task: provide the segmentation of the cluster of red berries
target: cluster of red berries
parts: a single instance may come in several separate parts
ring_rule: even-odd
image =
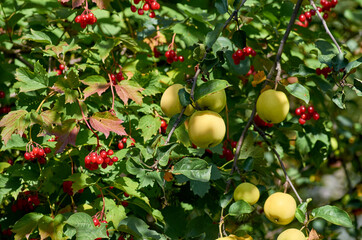
[[[220,154],[220,158],[224,158],[228,161],[233,160],[234,158],[233,149],[235,149],[237,145],[237,142],[229,139],[228,139],[224,141],[223,146],[223,152],[221,156]]]
[[[11,207],[12,212],[22,211],[29,212],[33,211],[35,207],[39,205],[40,203],[40,201],[37,193],[33,194],[29,191],[24,191],[26,192],[21,193],[18,198],[13,204]]]
[[[153,49],[154,57],[159,58],[161,56],[161,52],[159,51],[158,50],[155,46]]]
[[[119,82],[126,79],[125,78],[123,75],[123,72],[121,71],[121,67],[119,71],[119,72],[115,74],[114,73],[110,74],[110,78],[112,82],[113,85],[117,85],[117,81]]]
[[[109,224],[108,223],[106,220],[98,221],[100,220],[96,217],[93,217],[93,222],[96,227],[98,227],[102,224],[101,223]],[[100,240],[103,238],[96,238],[96,240]],[[107,229],[107,236],[109,236],[109,233]],[[106,228],[108,226],[107,224]]]
[[[272,123],[268,123],[261,119],[259,115],[257,114],[256,114],[253,120],[254,120],[255,125],[259,127],[272,127],[273,125]]]
[[[319,75],[324,75],[324,76],[326,79],[329,74],[330,72],[331,74],[332,70],[330,67],[323,67],[325,68],[320,69],[322,68],[317,68],[316,70],[316,74]]]
[[[169,50],[164,53],[166,54],[164,54],[167,59],[167,63],[171,64],[171,63],[179,61],[182,62],[184,62],[184,57],[181,55],[178,56],[177,54],[178,53],[173,50]]]
[[[64,71],[65,69],[65,65],[64,64],[60,64],[58,69],[55,70],[57,76],[61,75]]]
[[[117,239],[120,240],[126,240],[125,236],[121,236]],[[132,235],[127,239],[129,240],[133,240],[134,239]]]
[[[125,147],[126,147],[127,141],[127,137],[123,137],[120,141],[119,139],[118,145],[118,149],[121,150]],[[135,139],[131,137],[130,138],[131,142],[130,146],[134,146],[135,144]]]
[[[85,29],[87,25],[92,25],[96,23],[97,21],[97,19],[93,13],[90,13],[86,14],[82,13],[81,15],[76,16],[75,21],[76,23],[80,23],[81,28]]]
[[[11,107],[9,106],[4,106],[0,107],[0,114],[6,114],[10,112],[11,111]],[[4,99],[6,95],[4,91],[0,91],[0,99]]]
[[[113,150],[109,149],[108,151],[104,150],[101,150],[99,154],[96,152],[92,152],[88,154],[85,158],[85,167],[92,171],[93,170],[97,170],[100,164],[103,169],[105,169],[109,164],[109,166],[113,165],[113,163],[118,161],[118,157],[114,156],[115,157],[110,157],[114,154]]]
[[[2,232],[2,236],[5,236],[3,237],[8,236],[12,236],[13,233],[12,232],[10,228],[6,228],[8,229],[4,229]]]
[[[51,138],[47,141],[50,142],[56,142],[58,140],[58,136],[56,136]]]
[[[247,77],[251,75],[255,75],[256,73],[255,69],[253,65],[251,65],[249,70],[247,74],[246,73],[246,77]]]
[[[257,55],[256,51],[252,49],[253,48],[247,46],[242,49],[239,49],[234,52],[232,56],[235,65],[241,64],[240,63],[240,61],[245,60],[245,57],[251,56],[253,57]]]
[[[145,10],[146,11],[150,11],[149,16],[149,17],[154,18],[155,18],[156,15],[154,11],[160,9],[160,4],[156,1],[158,0],[134,0],[134,5],[131,5],[131,10],[132,12],[136,12],[137,11],[139,15],[144,15]],[[135,5],[138,5],[141,1],[141,3],[138,9]]]
[[[167,122],[163,119],[161,121],[161,125],[160,129],[162,134],[165,134],[168,126]]]
[[[324,12],[323,16],[322,14],[324,20],[328,19],[329,16],[327,12],[328,12],[338,4],[338,0],[330,0],[332,1],[324,0],[320,0],[320,5],[321,3],[322,7],[317,7],[318,12],[320,12],[320,13]],[[303,13],[299,16],[299,21],[301,22],[297,22],[297,24],[303,27],[308,27],[310,21],[311,23],[312,19],[312,15],[313,17],[316,13],[317,12],[313,9],[309,10],[311,11],[307,11]]]
[[[32,161],[36,159],[37,159],[40,164],[45,164],[46,162],[46,154],[50,153],[51,151],[52,150],[48,147],[43,148],[43,147],[39,145],[35,147],[33,146],[32,145],[32,150],[24,153],[24,158],[27,160]]]
[[[301,106],[295,110],[295,114],[298,116],[300,116],[299,121],[300,124],[303,125],[307,122],[306,121],[311,119],[312,117],[314,120],[318,120],[320,117],[320,116],[317,111],[316,112],[313,106],[309,106],[307,109],[305,106]]]
[[[71,195],[72,197],[73,193],[73,187],[72,189],[73,182],[71,181],[64,181],[63,184],[63,191],[69,195]],[[80,189],[79,191],[78,189],[78,193],[83,193],[84,189]]]

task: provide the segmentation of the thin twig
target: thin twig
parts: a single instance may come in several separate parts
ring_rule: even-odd
[[[173,133],[180,122],[183,114],[184,114],[184,113],[186,109],[186,107],[183,107],[183,108],[174,124],[169,134],[168,135],[167,139],[165,143],[165,145],[168,144],[168,143],[170,140]]]
[[[313,0],[310,0],[310,3],[313,7],[317,14],[317,15],[320,19],[321,20],[326,32],[330,37],[331,39],[334,43],[338,50],[341,55],[342,53],[341,49],[338,43],[331,32],[330,31],[327,25],[325,20],[324,20],[322,16],[318,10]]]

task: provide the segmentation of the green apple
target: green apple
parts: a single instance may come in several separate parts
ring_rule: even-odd
[[[197,111],[191,115],[188,125],[188,131],[189,137],[192,143],[201,148],[208,148],[213,147],[217,145],[222,141],[224,137],[226,132],[226,128],[225,123],[221,116],[217,113],[209,110],[203,111]]]
[[[179,114],[182,110],[182,106],[180,102],[178,93],[180,89],[185,88],[180,84],[174,84],[167,88],[163,94],[161,98],[161,100],[160,104],[162,111],[167,115],[165,116],[171,117],[176,114]],[[191,105],[188,105],[184,113],[185,115],[189,116],[193,113],[194,109]]]
[[[286,117],[289,111],[289,102],[287,96],[283,92],[270,89],[261,93],[257,101],[256,108],[258,114],[261,119],[268,123],[274,123],[274,124],[282,122]]]
[[[306,240],[306,238],[304,234],[300,230],[293,228],[291,228],[284,231],[278,236],[277,240]]]
[[[232,234],[230,235],[229,236],[216,239],[217,240],[253,240],[253,238],[249,235],[244,235],[243,237],[239,237],[235,235]]]
[[[202,110],[210,110],[218,113],[222,111],[224,108],[226,104],[226,94],[224,89],[221,90],[216,92],[214,92],[209,94],[203,97],[196,101],[199,107],[201,107]]]
[[[233,196],[235,201],[242,200],[252,205],[256,203],[259,199],[260,195],[259,189],[254,185],[250,183],[245,182],[238,185],[234,191]]]
[[[295,199],[290,195],[286,193],[277,192],[269,196],[265,202],[264,207],[264,211],[267,218],[271,221],[275,223],[280,225],[284,225],[288,224],[293,221],[295,214],[296,209],[297,207]]]

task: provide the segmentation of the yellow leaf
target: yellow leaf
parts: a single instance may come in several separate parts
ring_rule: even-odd
[[[257,81],[255,82],[260,83],[266,80],[266,77],[264,71],[258,71],[254,76],[254,81]]]

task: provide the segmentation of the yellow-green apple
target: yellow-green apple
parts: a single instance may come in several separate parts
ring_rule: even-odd
[[[282,122],[286,117],[289,111],[289,102],[287,96],[283,92],[270,89],[261,93],[257,101],[256,109],[258,114],[261,119],[268,123],[274,123],[274,124]]]
[[[208,148],[213,147],[220,143],[223,139],[226,132],[226,128],[225,123],[221,116],[217,113],[209,110],[203,111],[197,111],[191,115],[188,125],[188,131],[189,137],[192,143],[201,148]]]
[[[196,101],[199,107],[201,107],[202,110],[210,110],[218,113],[222,111],[224,108],[226,104],[226,94],[224,89],[211,93],[203,97]]]
[[[293,228],[291,228],[284,231],[278,236],[277,240],[306,240],[306,238],[304,234],[300,230]]]
[[[182,106],[180,102],[178,93],[180,89],[185,88],[180,84],[175,84],[170,86],[169,86],[162,95],[160,104],[162,111],[167,115],[165,116],[171,117],[176,114],[179,114],[182,110]],[[191,105],[188,105],[184,113],[185,115],[189,116],[193,113],[194,109]]]
[[[264,207],[264,211],[267,218],[271,221],[275,223],[280,225],[284,225],[288,224],[293,221],[295,214],[296,209],[297,207],[295,199],[290,195],[286,193],[277,192],[269,196],[265,202]]]
[[[260,195],[259,189],[254,185],[250,183],[245,182],[238,185],[234,191],[233,196],[235,201],[242,200],[246,201],[247,202],[252,205],[256,203],[259,199]]]

